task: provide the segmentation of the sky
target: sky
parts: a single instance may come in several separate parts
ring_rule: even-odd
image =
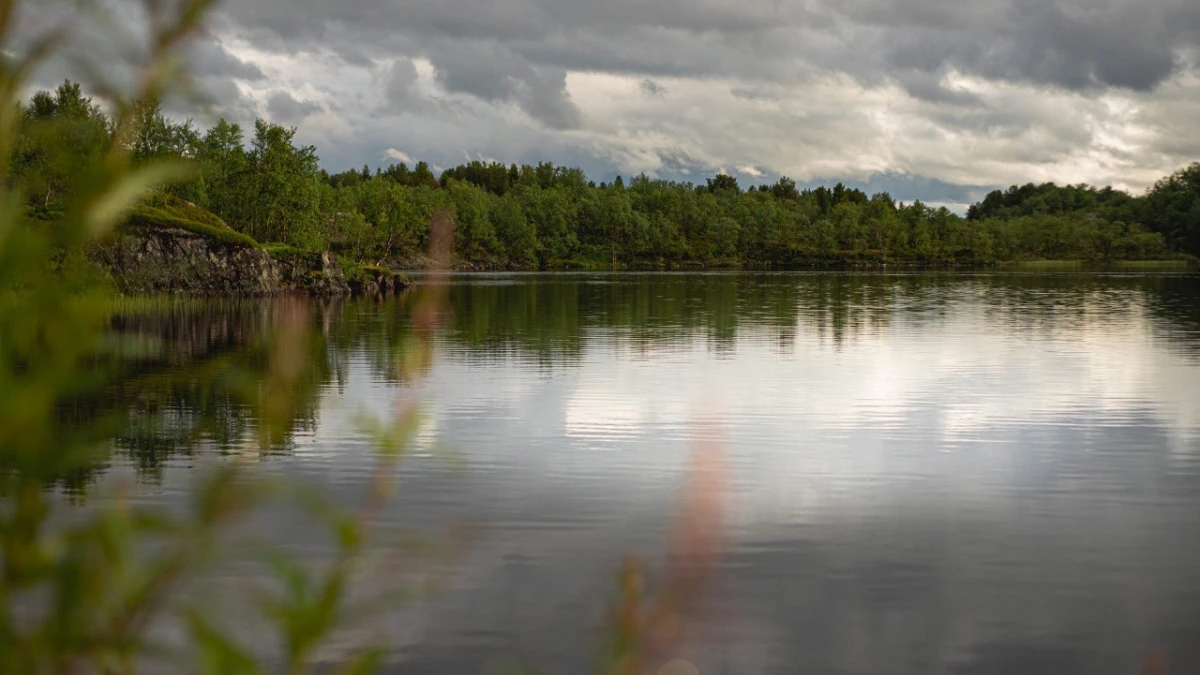
[[[579,165],[596,181],[639,174],[699,182],[720,170],[737,175],[745,186],[789,175],[802,186],[840,181],[896,197],[951,204],[972,202],[994,187],[1030,182],[1109,184],[1136,192],[1200,157],[1200,1],[1174,0],[714,0],[238,0],[221,5],[189,49],[196,82],[211,104],[207,115],[178,107],[204,125],[220,115],[247,126],[256,116],[297,128],[300,141],[317,145],[323,166],[330,170],[423,159],[442,168],[473,160]],[[98,39],[96,13],[71,9],[65,1],[23,2],[28,36],[64,21],[77,27],[77,47]],[[138,1],[102,0],[113,27],[145,23]],[[49,64],[37,75],[46,86],[79,69],[79,61]]]

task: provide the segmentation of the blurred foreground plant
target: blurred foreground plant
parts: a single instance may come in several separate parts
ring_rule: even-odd
[[[320,571],[304,569],[284,557],[272,556],[278,590],[264,596],[258,606],[278,631],[282,654],[268,664],[222,633],[219,622],[177,601],[182,588],[214,557],[222,530],[279,492],[254,481],[240,461],[225,462],[193,491],[190,505],[183,513],[171,514],[135,507],[122,495],[85,513],[67,509],[49,490],[62,476],[86,469],[107,450],[104,420],[68,424],[70,397],[88,388],[91,366],[112,315],[108,288],[86,273],[86,265],[72,265],[89,242],[105,235],[151,188],[186,175],[188,167],[177,162],[133,161],[141,101],[155,101],[179,82],[184,70],[178,57],[180,46],[200,27],[212,0],[184,0],[174,3],[146,0],[148,47],[132,92],[122,94],[104,82],[94,83],[110,105],[112,125],[102,152],[74,168],[65,210],[52,224],[28,221],[26,185],[13,177],[11,164],[22,121],[17,102],[35,68],[62,45],[67,32],[57,30],[22,48],[24,57],[0,61],[0,673],[128,673],[146,669],[160,671],[166,662],[203,672],[266,672],[281,667],[288,673],[307,672],[319,645],[344,615],[348,588],[362,551],[365,527],[387,500],[395,464],[411,432],[412,413],[403,412],[396,425],[379,425],[376,433],[384,452],[378,476],[361,508],[346,514],[309,495],[298,495],[329,528],[337,551],[332,562]],[[306,309],[298,303],[284,307],[280,330],[270,350],[268,376],[246,388],[246,401],[258,412],[260,443],[274,443],[293,410],[294,392],[306,366]],[[0,0],[0,48],[11,55],[20,2]],[[366,672],[378,661],[379,652],[366,651],[346,661],[344,673]],[[165,625],[187,626],[185,644],[155,638]]]
[[[23,49],[24,57],[0,63],[0,673],[127,673],[178,669],[210,673],[309,672],[338,625],[350,614],[350,587],[364,566],[364,542],[393,491],[396,466],[415,434],[419,419],[419,385],[432,363],[432,337],[445,311],[446,273],[453,253],[454,221],[450,212],[434,211],[429,232],[433,271],[413,311],[412,335],[398,343],[394,367],[409,392],[389,419],[363,421],[381,460],[359,508],[346,512],[330,507],[317,495],[259,482],[239,458],[224,462],[194,489],[186,509],[176,514],[136,507],[125,493],[85,511],[69,509],[50,489],[65,476],[88,469],[109,450],[106,419],[72,419],[69,402],[93,383],[95,362],[117,303],[81,262],[84,246],[105,234],[152,188],[187,174],[187,166],[163,161],[133,161],[144,101],[156,101],[177,84],[184,71],[177,57],[181,45],[199,28],[212,0],[184,0],[171,7],[158,0],[146,0],[150,46],[132,91],[122,95],[111,84],[96,83],[111,109],[112,125],[102,150],[74,168],[64,207],[53,223],[29,222],[27,185],[13,178],[11,163],[22,120],[16,103],[35,67],[61,45],[65,32],[53,32]],[[226,531],[268,501],[288,497],[329,532],[334,554],[315,569],[270,549],[266,555],[273,584],[252,603],[276,634],[277,653],[246,646],[244,636],[233,636],[223,617],[212,615],[186,597],[188,589],[221,551]],[[622,575],[623,600],[615,615],[611,673],[640,673],[678,642],[680,616],[702,584],[715,551],[711,536],[716,518],[713,454],[701,453],[665,588],[653,597],[643,592],[638,565],[630,564]],[[311,387],[311,316],[304,302],[281,303],[263,377],[235,378],[241,399],[254,409],[260,448],[280,443],[300,404],[298,392]],[[0,0],[0,49],[11,54],[19,2]],[[382,650],[366,648],[345,659],[339,673],[367,673],[381,662]]]
[[[657,672],[661,666],[674,656],[684,637],[685,616],[694,610],[712,574],[719,551],[719,535],[722,523],[725,473],[723,450],[720,442],[710,436],[698,442],[683,490],[681,508],[672,532],[664,580],[653,592],[646,588],[643,563],[636,555],[627,557],[618,575],[618,597],[610,613],[610,648],[605,672],[611,675],[634,675]]]

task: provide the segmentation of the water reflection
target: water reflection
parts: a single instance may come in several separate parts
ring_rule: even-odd
[[[1151,648],[1167,653],[1172,673],[1200,668],[1200,480],[1200,278],[1187,276],[935,274],[580,274],[451,277],[425,383],[426,419],[388,526],[430,530],[469,518],[483,527],[441,594],[387,621],[394,672],[482,672],[506,658],[553,673],[589,669],[613,575],[626,551],[641,550],[658,570],[692,445],[719,428],[727,448],[726,551],[677,651],[705,672],[1136,672]],[[115,322],[111,350],[99,361],[98,396],[83,397],[72,413],[116,418],[111,471],[138,470],[147,481],[146,500],[168,502],[186,492],[187,456],[254,448],[260,424],[243,401],[270,376],[270,347],[286,317],[302,316],[303,370],[294,380],[299,402],[272,443],[263,470],[312,480],[350,503],[369,475],[369,452],[353,421],[362,411],[388,412],[409,385],[395,364],[404,358],[415,298],[403,295],[387,300],[305,304],[302,314],[284,302],[198,303],[127,316]],[[291,547],[320,555],[302,528],[279,528]],[[449,468],[437,449],[451,448],[463,459],[460,470]]]

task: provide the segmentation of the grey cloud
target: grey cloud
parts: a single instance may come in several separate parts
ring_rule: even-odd
[[[579,110],[570,98],[566,88],[566,72],[562,70],[546,69],[538,69],[533,77],[524,81],[519,99],[527,113],[554,129],[570,129],[579,127],[581,123],[581,115]]]
[[[366,0],[331,4],[313,0],[280,3],[273,0],[243,0],[224,9],[227,14],[241,25],[268,30],[287,40],[327,37],[330,26],[343,25],[355,26],[376,35],[396,32],[467,40],[494,39],[508,42],[537,40],[565,28],[598,33],[619,33],[633,26],[662,27],[696,33],[716,31],[733,33],[757,31],[806,16],[805,4],[796,0],[738,5],[719,0],[660,0],[650,3],[639,0],[614,0],[602,3],[579,0],[446,0],[433,3],[416,0]]]
[[[695,181],[700,180],[702,176],[712,172],[710,167],[704,162],[693,157],[685,151],[666,151],[659,153],[661,168],[657,173],[663,178],[685,181]]]
[[[281,3],[270,0],[245,0],[227,9],[231,21],[249,30],[266,31],[298,46],[312,40],[352,56],[369,43],[385,50],[400,40],[427,46],[432,41],[463,43],[491,42],[538,67],[665,75],[674,74],[740,75],[746,78],[776,80],[787,77],[799,62],[845,71],[868,82],[903,71],[937,72],[947,67],[989,78],[1032,82],[1075,89],[1093,86],[1115,86],[1144,91],[1157,85],[1179,67],[1179,51],[1200,46],[1198,11],[1186,0],[1113,0],[1103,3],[1087,0],[996,0],[985,3],[964,3],[953,0],[782,1],[739,5],[713,0],[621,0],[603,3],[580,0],[449,0],[433,3],[404,0],[367,0],[330,5],[313,0]]]
[[[309,101],[299,101],[286,92],[279,91],[269,96],[267,110],[276,121],[287,123],[299,122],[310,115],[320,111],[321,107],[317,104]]]
[[[754,101],[777,101],[781,98],[778,93],[767,88],[763,87],[746,87],[734,87],[730,89],[730,94],[736,98]]]
[[[667,89],[662,85],[649,78],[645,78],[639,83],[639,87],[644,94],[653,97],[662,97],[667,93]]]
[[[565,70],[545,67],[534,67],[524,58],[506,47],[493,42],[452,42],[440,45],[431,55],[438,82],[448,91],[468,94],[490,102],[514,103],[535,119],[554,129],[574,128],[580,125],[580,113],[566,90]]]
[[[739,5],[717,0],[617,0],[600,3],[589,0],[361,0],[326,4],[318,0],[242,0],[224,6],[221,26],[277,51],[329,50],[351,64],[366,65],[379,54],[426,54],[445,63],[460,49],[479,54],[478,44],[490,44],[499,57],[498,67],[529,90],[519,102],[526,111],[539,110],[553,126],[571,125],[571,106],[549,94],[562,70],[617,72],[646,76],[736,77],[748,81],[787,82],[806,67],[845,72],[872,86],[893,78],[920,99],[945,100],[947,93],[916,79],[913,73],[939,73],[951,69],[985,78],[1025,82],[1075,89],[1113,86],[1142,91],[1153,89],[1184,65],[1181,53],[1200,49],[1200,12],[1192,0],[994,0],[966,4],[958,0],[783,0]],[[467,93],[509,87],[506,96],[484,95],[486,100],[517,100],[510,82],[487,86],[477,81],[461,87]],[[450,83],[473,79],[471,72],[448,73]],[[514,63],[535,73],[548,72],[547,78],[516,73]],[[236,60],[220,67],[236,69]]]
[[[466,154],[515,160],[547,158],[625,174],[653,166],[660,151],[662,174],[700,175],[712,167],[750,164],[810,176],[838,175],[858,161],[858,177],[889,169],[970,181],[971,175],[1008,176],[1002,166],[1063,165],[1102,145],[1113,125],[1138,123],[1157,136],[1143,144],[1157,167],[1195,150],[1189,116],[1156,103],[1172,95],[1194,108],[1195,87],[1170,94],[1187,68],[1200,68],[1200,4],[1190,0],[778,0],[739,5],[722,0],[447,0],[433,3],[415,0],[242,0],[228,2],[192,51],[198,81],[230,115],[249,119],[258,108],[240,89],[252,90],[260,100],[274,91],[309,85],[342,108],[339,119],[309,122],[323,151],[354,166],[392,146],[450,165]],[[582,113],[576,102],[595,105],[595,97],[565,86],[570,72],[573,87],[595,83],[590,74],[616,74],[630,78],[650,100],[662,96],[661,78],[677,78],[668,101],[641,100],[617,123]],[[1106,116],[1099,96],[1114,87],[1133,104],[1127,119],[1081,125],[1080,114]],[[272,95],[267,112],[299,121],[315,110],[312,104]],[[437,91],[422,93],[413,61],[432,63]],[[952,84],[956,74],[969,77],[972,92]],[[314,64],[313,72],[289,72],[294,63]],[[104,0],[125,8],[141,0]],[[236,49],[244,43],[253,47],[254,57]],[[508,114],[516,108],[537,123]],[[403,126],[387,113],[405,113]],[[272,72],[269,84],[256,63]],[[1105,152],[1117,157],[1118,140]],[[1031,99],[1044,94],[1054,105]]]
[[[1108,2],[1023,0],[987,3],[951,3],[944,0],[909,0],[900,4],[875,0],[850,5],[851,15],[874,27],[885,45],[881,55],[885,64],[931,72],[948,67],[989,79],[1029,82],[1072,89],[1113,86],[1136,90],[1152,90],[1180,67],[1179,54],[1200,44],[1200,33],[1186,0],[1156,0],[1149,2],[1118,0]]]
[[[960,106],[979,106],[983,103],[976,95],[966,91],[949,89],[942,85],[943,73],[923,71],[913,71],[897,74],[897,80],[909,95],[925,101]]]
[[[249,128],[258,114],[257,104],[242,92],[233,80],[225,77],[210,77],[201,79],[197,84],[198,93],[201,98],[202,108],[208,117],[214,119],[221,117]],[[169,110],[177,117],[187,117],[194,114],[195,106],[191,105],[186,108],[173,109]]]
[[[198,76],[228,77],[249,80],[259,80],[264,78],[264,74],[258,66],[241,60],[229,53],[218,39],[201,39],[188,46],[187,61],[191,73]]]
[[[413,62],[406,58],[398,58],[389,66],[383,74],[383,91],[388,108],[387,112],[395,113],[413,110],[420,107],[424,100],[416,88],[418,76]]]
[[[63,0],[21,3],[15,40],[17,49],[50,30],[64,27],[68,38],[62,50],[35,73],[34,84],[40,88],[53,88],[66,77],[79,81],[91,92],[97,92],[96,84],[104,84],[118,91],[129,91],[135,82],[137,69],[146,51],[146,17],[142,3],[129,0],[114,0],[81,7],[76,3]],[[200,123],[221,115],[244,123],[252,120],[256,112],[254,103],[242,93],[233,80],[260,81],[265,77],[259,67],[234,56],[214,33],[199,33],[186,42],[184,60],[193,86],[166,98],[163,108],[168,114],[182,119],[197,117]]]
[[[1167,156],[1180,155],[1194,160],[1200,158],[1200,134],[1196,134],[1196,120],[1200,118],[1200,98],[1192,92],[1171,88],[1162,96],[1142,105],[1138,113],[1138,121],[1158,132],[1154,141],[1149,149],[1155,153]]]

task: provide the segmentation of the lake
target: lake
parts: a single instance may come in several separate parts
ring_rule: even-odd
[[[339,635],[327,658],[359,639],[381,640],[388,648],[386,673],[586,672],[602,661],[613,631],[609,609],[620,602],[618,574],[631,556],[640,561],[648,605],[668,608],[653,664],[685,658],[701,673],[1136,673],[1151,659],[1164,659],[1172,672],[1200,672],[1200,279],[1186,274],[1002,273],[458,274],[387,300],[194,301],[133,313],[116,322],[112,350],[121,369],[94,404],[121,420],[108,462],[63,490],[91,486],[85,510],[128,482],[137,502],[173,510],[185,502],[198,475],[221,462],[249,461],[262,473],[317,488],[348,508],[357,505],[377,468],[364,419],[386,419],[408,400],[419,399],[421,412],[392,503],[376,517],[369,579],[358,593],[368,601],[393,585],[411,592],[401,600],[380,602]],[[329,558],[329,543],[293,512],[278,508],[245,525],[245,533],[313,564]],[[259,574],[252,563],[229,563],[213,574],[211,596],[233,608]],[[232,391],[247,386],[283,401],[266,425]],[[298,366],[281,387],[268,378],[273,338]],[[426,359],[411,338],[415,330],[434,348]]]

